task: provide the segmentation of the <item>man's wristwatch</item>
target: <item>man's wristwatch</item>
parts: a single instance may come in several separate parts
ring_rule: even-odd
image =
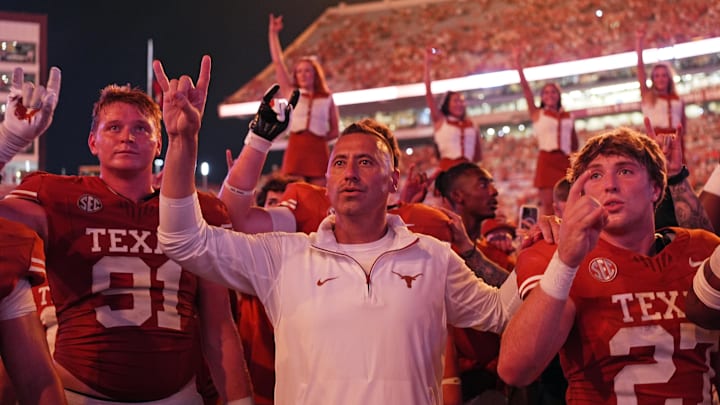
[[[668,186],[672,186],[677,185],[683,182],[689,175],[689,171],[685,165],[683,165],[681,169],[677,174],[670,176],[668,176],[667,181]]]

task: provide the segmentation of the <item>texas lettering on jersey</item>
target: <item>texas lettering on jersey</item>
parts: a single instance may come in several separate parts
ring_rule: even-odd
[[[719,332],[705,330],[687,321],[685,313],[685,298],[696,270],[689,258],[696,260],[709,255],[720,241],[716,236],[705,231],[673,229],[676,238],[654,257],[638,255],[600,240],[595,248],[580,265],[569,296],[577,309],[574,324],[560,354],[562,366],[569,383],[567,403],[636,404],[641,405],[659,403],[695,404],[710,403],[710,379],[714,374],[710,365],[711,354],[718,351]],[[518,283],[522,297],[526,297],[538,282],[556,247],[541,241],[520,253],[518,260]]]
[[[622,320],[626,323],[634,323],[638,321],[652,321],[666,319],[686,318],[685,314],[677,305],[677,299],[679,295],[687,296],[687,290],[683,291],[672,290],[674,291],[655,291],[615,294],[610,297],[611,301],[618,304],[623,314]],[[630,313],[640,314],[640,316],[634,316]],[[629,309],[636,306],[632,311]]]
[[[165,256],[158,247],[156,234],[159,218],[159,197],[156,193],[139,202],[129,200],[117,194],[98,177],[57,176],[43,173],[29,175],[7,198],[22,198],[40,204],[46,211],[48,220],[47,265],[50,290],[56,306],[59,325],[54,359],[76,377],[95,390],[110,397],[131,401],[147,401],[167,397],[186,385],[193,376],[199,362],[197,309],[198,279]],[[203,214],[212,225],[229,225],[226,208],[216,199],[200,193]]]
[[[123,229],[91,228],[85,228],[85,234],[92,236],[92,243],[88,252],[97,253],[134,253],[155,254],[162,255],[163,253],[159,248],[154,233],[148,230],[136,229]],[[149,246],[148,238],[152,235],[155,242],[153,247]]]

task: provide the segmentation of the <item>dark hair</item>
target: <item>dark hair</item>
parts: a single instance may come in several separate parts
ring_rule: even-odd
[[[162,130],[161,123],[162,113],[158,104],[149,96],[144,92],[137,88],[133,88],[129,85],[120,86],[115,84],[107,86],[101,90],[99,98],[93,107],[91,126],[91,132],[94,132],[97,128],[99,118],[98,117],[103,108],[111,104],[118,102],[129,104],[135,107],[153,123],[159,138]]]
[[[591,162],[598,156],[624,156],[635,160],[647,170],[650,180],[656,184],[661,190],[660,196],[655,203],[655,207],[662,201],[667,182],[666,165],[666,159],[657,142],[643,134],[627,127],[621,127],[590,138],[582,149],[573,156],[571,166],[568,170],[568,177],[572,183],[586,170]]]
[[[450,108],[449,104],[451,99],[453,95],[458,95],[462,94],[460,92],[452,91],[448,91],[444,96],[441,105],[440,109],[442,113],[445,117],[451,116],[452,115],[449,109]],[[462,116],[456,118],[464,119],[465,117],[465,111]]]
[[[475,163],[467,162],[462,162],[453,166],[446,170],[439,173],[435,180],[435,189],[443,198],[450,199],[450,196],[455,188],[456,181],[460,178],[469,174],[474,173],[485,176],[485,171]]]
[[[365,119],[355,122],[347,126],[342,132],[340,136],[357,133],[361,133],[376,136],[382,140],[387,147],[392,156],[393,168],[398,168],[400,155],[400,149],[396,139],[389,127],[371,118],[365,118]]]
[[[258,193],[256,197],[256,204],[262,208],[265,204],[268,192],[272,191],[277,192],[284,192],[288,184],[292,183],[297,181],[297,179],[287,177],[280,175],[275,176],[271,177],[263,184]]]

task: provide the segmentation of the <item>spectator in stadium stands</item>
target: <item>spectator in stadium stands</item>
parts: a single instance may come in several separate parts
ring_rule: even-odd
[[[561,89],[557,83],[547,83],[542,87],[539,106],[536,106],[533,93],[525,77],[521,60],[521,51],[519,47],[513,50],[516,68],[520,78],[520,82],[530,115],[533,132],[538,144],[539,151],[535,173],[534,185],[538,188],[541,213],[548,215],[553,214],[553,187],[560,178],[564,177],[569,164],[569,157],[571,153],[576,151],[578,147],[578,138],[575,130],[573,116],[563,109],[561,101]]]
[[[225,288],[187,272],[159,251],[157,236],[159,194],[152,186],[153,161],[161,151],[161,109],[144,91],[126,86],[109,85],[103,89],[93,109],[88,145],[100,163],[100,176],[62,176],[39,172],[30,175],[0,202],[0,216],[22,222],[34,229],[45,241],[48,279],[57,310],[58,330],[54,353],[55,365],[70,403],[168,403],[203,404],[196,386],[196,370],[201,369],[203,356],[207,361],[221,401],[250,401],[251,390],[242,353],[242,347],[230,314],[229,297]],[[165,97],[163,108],[167,132],[175,134],[192,118],[190,109],[203,111],[209,78],[210,59],[205,58],[196,89],[187,75],[171,84],[187,90],[185,101],[193,104],[180,112],[176,107],[178,100]],[[14,136],[0,143],[0,156],[11,155],[45,131],[53,109],[13,119],[21,110],[11,101],[4,125],[11,124]],[[219,200],[204,193],[201,197],[203,210],[213,224],[230,226],[226,209]],[[48,84],[57,97],[59,70]],[[39,107],[48,107],[55,102],[33,97]]]
[[[677,93],[674,79],[677,75],[671,65],[666,62],[657,63],[652,67],[650,75],[650,85],[648,86],[643,56],[645,33],[645,27],[641,27],[636,32],[637,76],[641,94],[641,108],[644,116],[649,118],[656,134],[678,133],[684,152],[685,144],[686,117],[684,103]]]
[[[272,176],[265,181],[265,183],[261,186],[256,198],[256,205],[260,207],[267,208],[275,207],[279,205],[283,194],[289,183],[293,183],[297,180],[283,176]]]
[[[326,81],[321,65],[315,57],[304,57],[295,63],[292,74],[288,71],[279,38],[279,34],[283,27],[283,17],[270,14],[268,31],[270,52],[281,92],[285,97],[290,97],[295,89],[300,89],[300,98],[296,106],[289,129],[288,145],[283,158],[282,169],[284,175],[300,177],[313,184],[325,185],[325,175],[329,154],[328,143],[339,135],[339,115]]]
[[[446,170],[462,161],[479,162],[482,158],[482,147],[479,133],[473,122],[467,116],[465,98],[462,93],[453,91],[446,92],[439,109],[433,96],[431,88],[431,60],[439,51],[435,48],[428,48],[425,50],[424,79],[426,94],[426,102],[430,111],[434,132],[434,140],[440,156],[440,170]]]
[[[652,67],[650,75],[650,86],[648,86],[643,56],[645,33],[645,27],[641,26],[636,32],[637,75],[641,96],[641,110],[644,116],[649,120],[654,132],[658,135],[671,134],[677,134],[680,139],[684,156],[685,146],[685,136],[687,123],[684,103],[677,93],[674,81],[676,74],[672,66],[666,62],[657,63]],[[658,226],[678,226],[678,222],[674,214],[673,200],[667,192],[657,211],[656,220]],[[682,162],[687,161],[683,155]]]

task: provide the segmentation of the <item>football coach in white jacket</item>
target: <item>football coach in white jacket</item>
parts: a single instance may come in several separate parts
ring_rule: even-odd
[[[445,242],[409,231],[399,217],[385,213],[389,193],[397,190],[399,175],[386,139],[369,127],[353,124],[344,131],[333,150],[326,176],[329,197],[335,212],[324,220],[316,234],[276,233],[250,235],[210,226],[201,217],[194,180],[200,126],[210,74],[209,57],[204,58],[196,88],[188,76],[168,81],[159,62],[154,62],[155,73],[164,92],[163,114],[169,137],[162,187],[158,239],[165,254],[195,274],[260,298],[275,329],[277,382],[274,395],[277,404],[442,404],[441,384],[447,324],[501,333],[507,322],[509,310],[499,290],[489,286],[475,276]],[[246,147],[264,148],[286,127],[292,106],[271,108],[269,103],[276,90],[270,90],[265,96],[246,139]],[[239,194],[252,192],[225,184],[225,189]]]

